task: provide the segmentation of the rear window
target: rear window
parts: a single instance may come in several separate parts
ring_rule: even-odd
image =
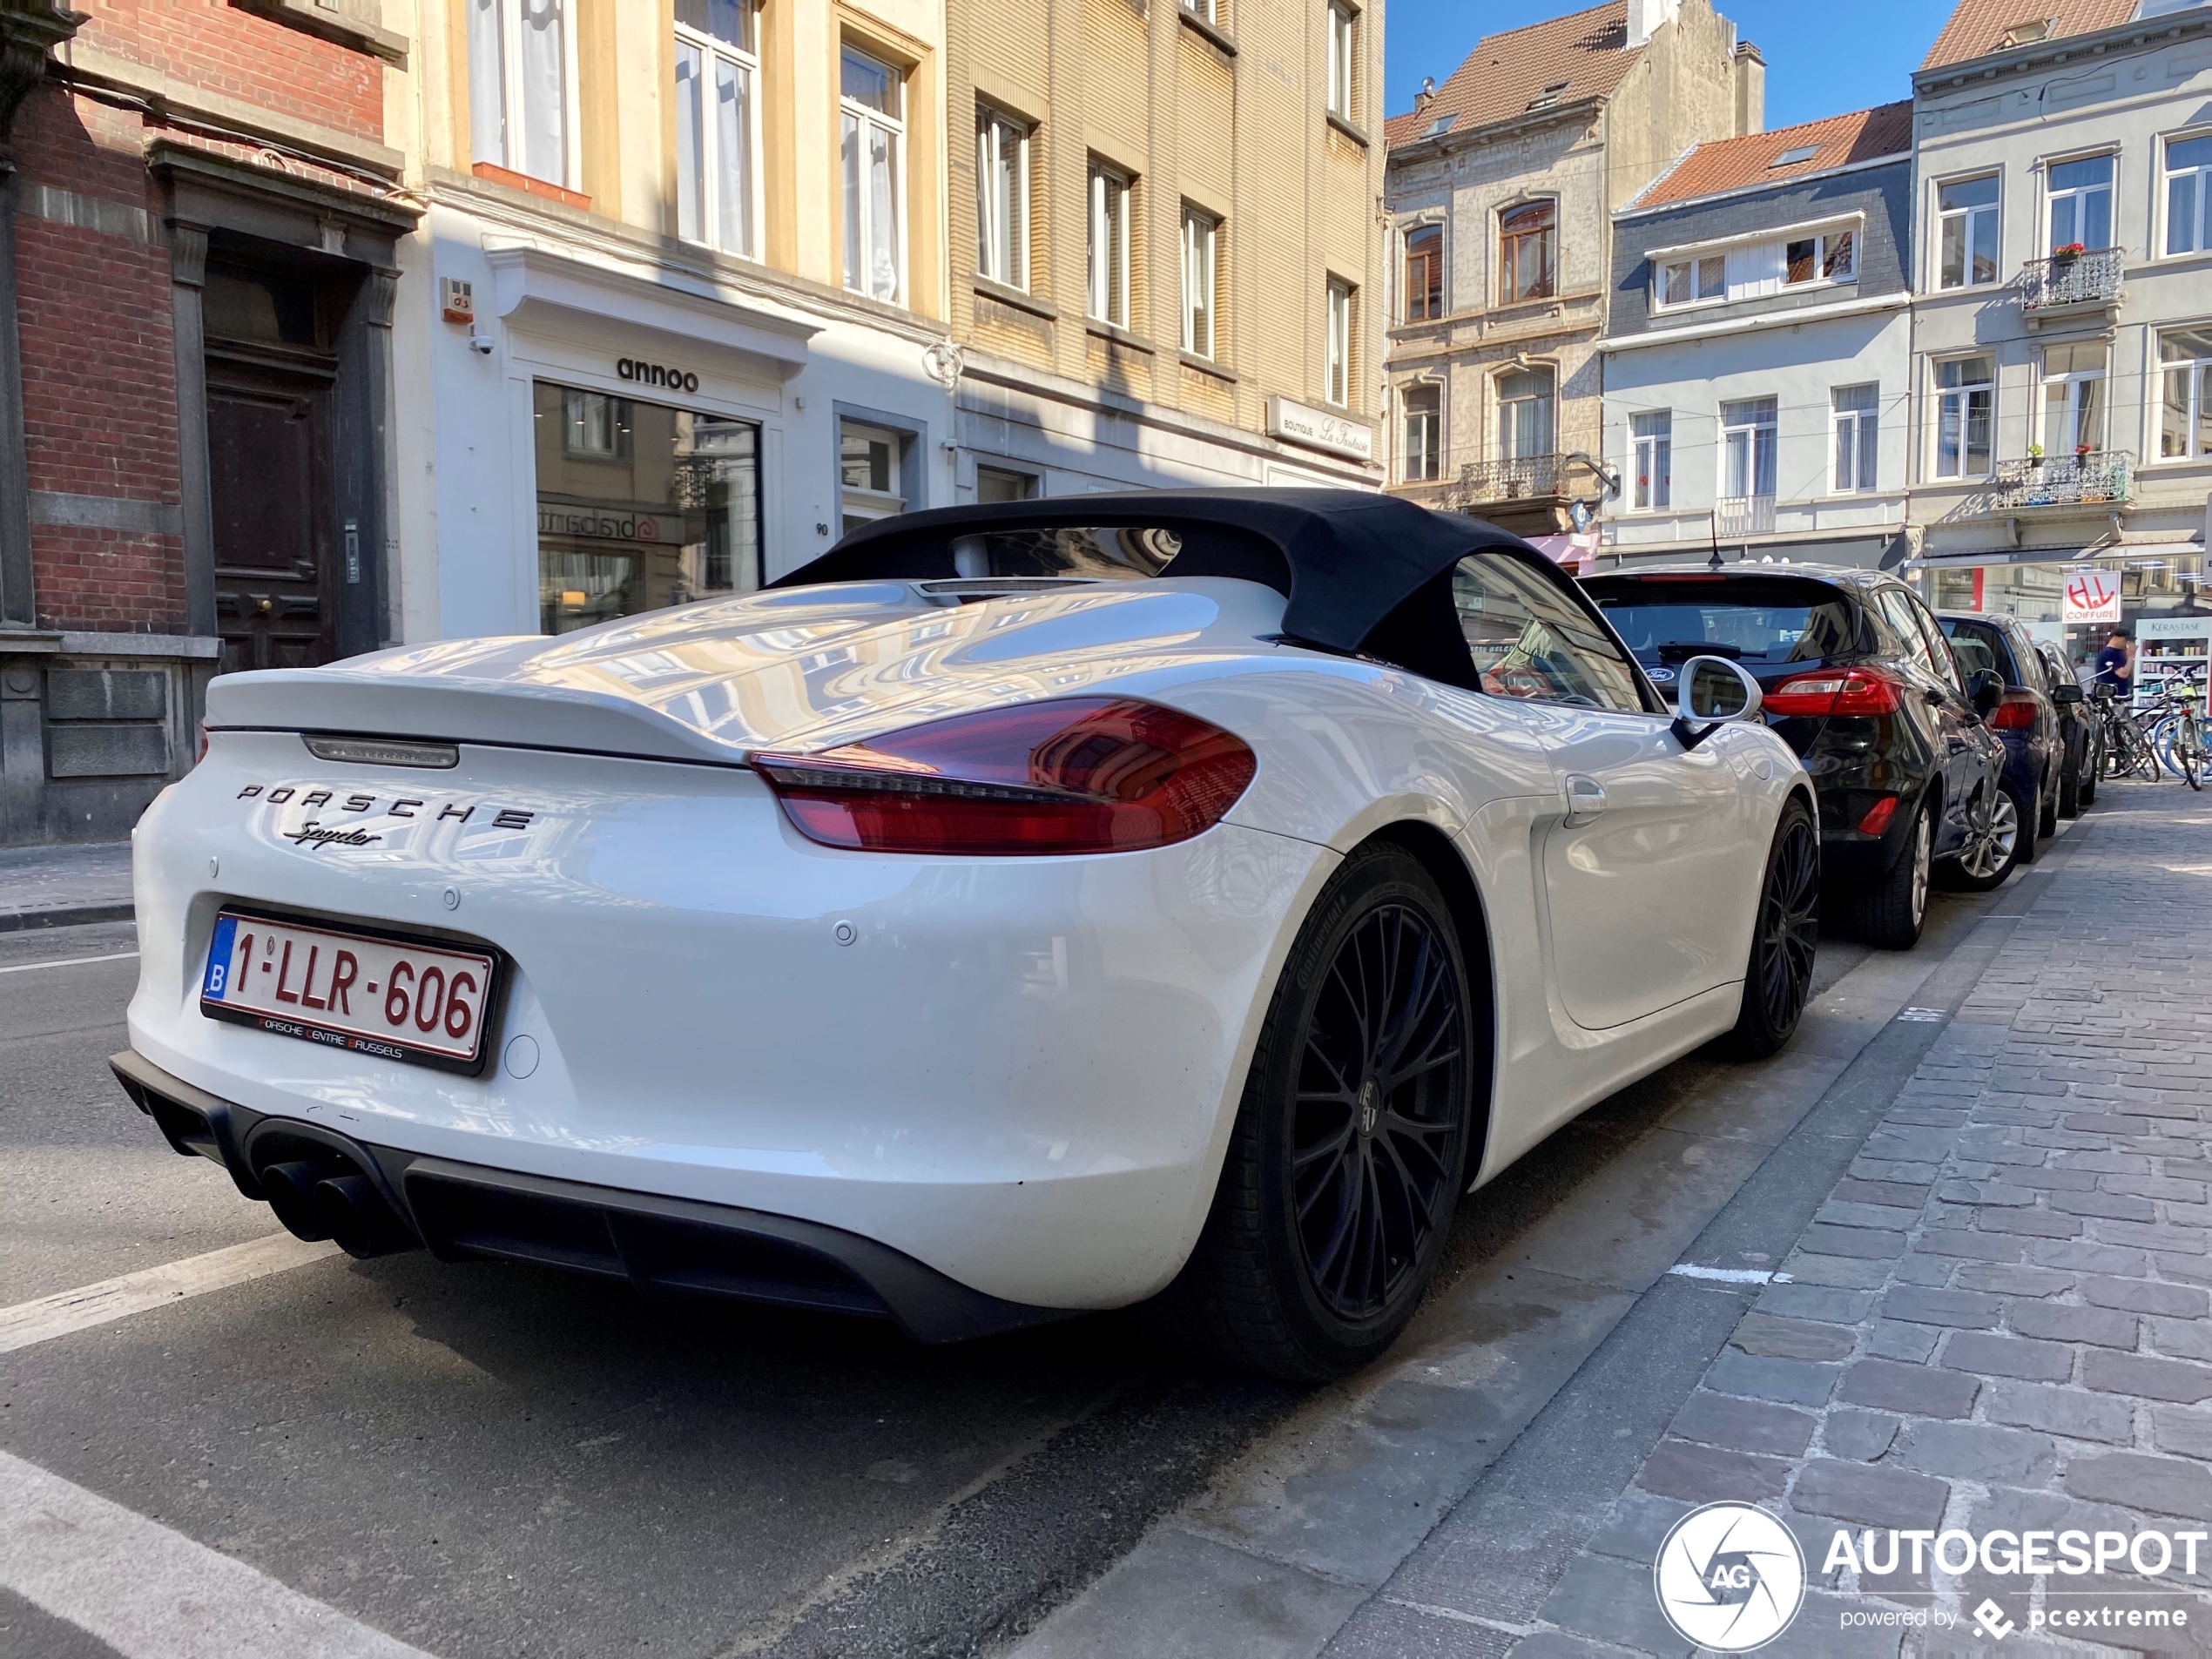
[[[1167,527],[1059,527],[982,531],[956,537],[952,543],[955,571],[962,577],[1074,577],[1137,579],[1158,576],[1183,549],[1183,538]]]
[[[1647,664],[1677,662],[1699,654],[1723,655],[1753,666],[1813,661],[1857,651],[1853,610],[1848,601],[1828,588],[1810,583],[1698,582],[1668,583],[1637,578],[1625,583],[1592,587],[1592,596],[1632,651]]]

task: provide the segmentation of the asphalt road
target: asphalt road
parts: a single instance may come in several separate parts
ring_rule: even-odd
[[[624,1289],[512,1264],[440,1265],[419,1253],[359,1263],[334,1256],[18,1349],[6,1356],[0,1428],[4,1452],[260,1570],[362,1624],[438,1656],[968,1654],[1003,1646],[1123,1555],[1154,1519],[1204,1490],[1211,1475],[1300,1404],[1292,1390],[1194,1367],[1157,1352],[1130,1318],[1100,1317],[950,1349],[918,1348],[880,1325],[706,1304],[643,1302]],[[1,937],[0,975],[0,1307],[242,1243],[273,1230],[266,1208],[241,1199],[216,1165],[172,1155],[106,1076],[136,968],[132,935],[125,925]],[[1453,1271],[1505,1245],[1590,1183],[1629,1178],[1655,1101],[1695,1097],[1703,1078],[1744,1070],[1696,1055],[1595,1109],[1465,1206],[1451,1252]],[[0,1590],[0,1653],[29,1656],[171,1652],[158,1629],[109,1647]],[[1988,900],[1946,900],[1926,952],[1939,952]],[[1841,942],[1823,947],[1817,990],[1832,985],[1868,954]]]

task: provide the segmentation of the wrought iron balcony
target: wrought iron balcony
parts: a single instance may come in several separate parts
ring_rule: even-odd
[[[2121,296],[2125,251],[2118,246],[2070,254],[2062,253],[2024,265],[2018,280],[2023,311],[2033,312],[2063,307],[2114,302]]]
[[[1776,527],[1777,498],[1771,495],[1720,498],[1716,503],[1716,535],[1725,539],[1773,534]]]
[[[1453,508],[1464,510],[1490,502],[1558,496],[1565,492],[1565,482],[1561,455],[1553,454],[1465,463],[1450,494]]]
[[[2004,511],[2040,507],[2125,503],[2131,500],[2133,457],[2125,451],[2084,451],[2074,455],[2033,458],[2001,463],[1991,495],[1991,511]]]

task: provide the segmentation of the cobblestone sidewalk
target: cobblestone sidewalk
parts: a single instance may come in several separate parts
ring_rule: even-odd
[[[1467,1653],[1687,1652],[1656,1606],[1649,1562],[1667,1527],[1697,1503],[1756,1501],[1780,1516],[1804,1544],[1811,1594],[1773,1653],[1948,1652],[1992,1649],[1991,1626],[2007,1633],[2001,1650],[2212,1650],[2212,802],[2171,786],[2111,787],[2063,872],[2027,914],[1782,1266],[1791,1282],[1770,1285],[1533,1623],[1514,1631],[1467,1629]],[[1839,1528],[1858,1541],[1867,1529],[2030,1532],[2168,1535],[2175,1562],[2161,1577],[2138,1575],[2123,1558],[2094,1574],[1912,1571],[1909,1541],[1893,1572],[1824,1567]],[[2127,1613],[2184,1612],[2187,1627],[2127,1625]],[[1885,1610],[1907,1623],[1868,1626]]]
[[[131,844],[126,841],[0,849],[0,934],[24,928],[128,920],[132,916]]]

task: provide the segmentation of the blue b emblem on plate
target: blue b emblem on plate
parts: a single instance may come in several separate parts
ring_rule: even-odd
[[[223,916],[219,918],[212,937],[203,987],[203,995],[212,1000],[221,1001],[226,988],[237,926],[236,918]]]

